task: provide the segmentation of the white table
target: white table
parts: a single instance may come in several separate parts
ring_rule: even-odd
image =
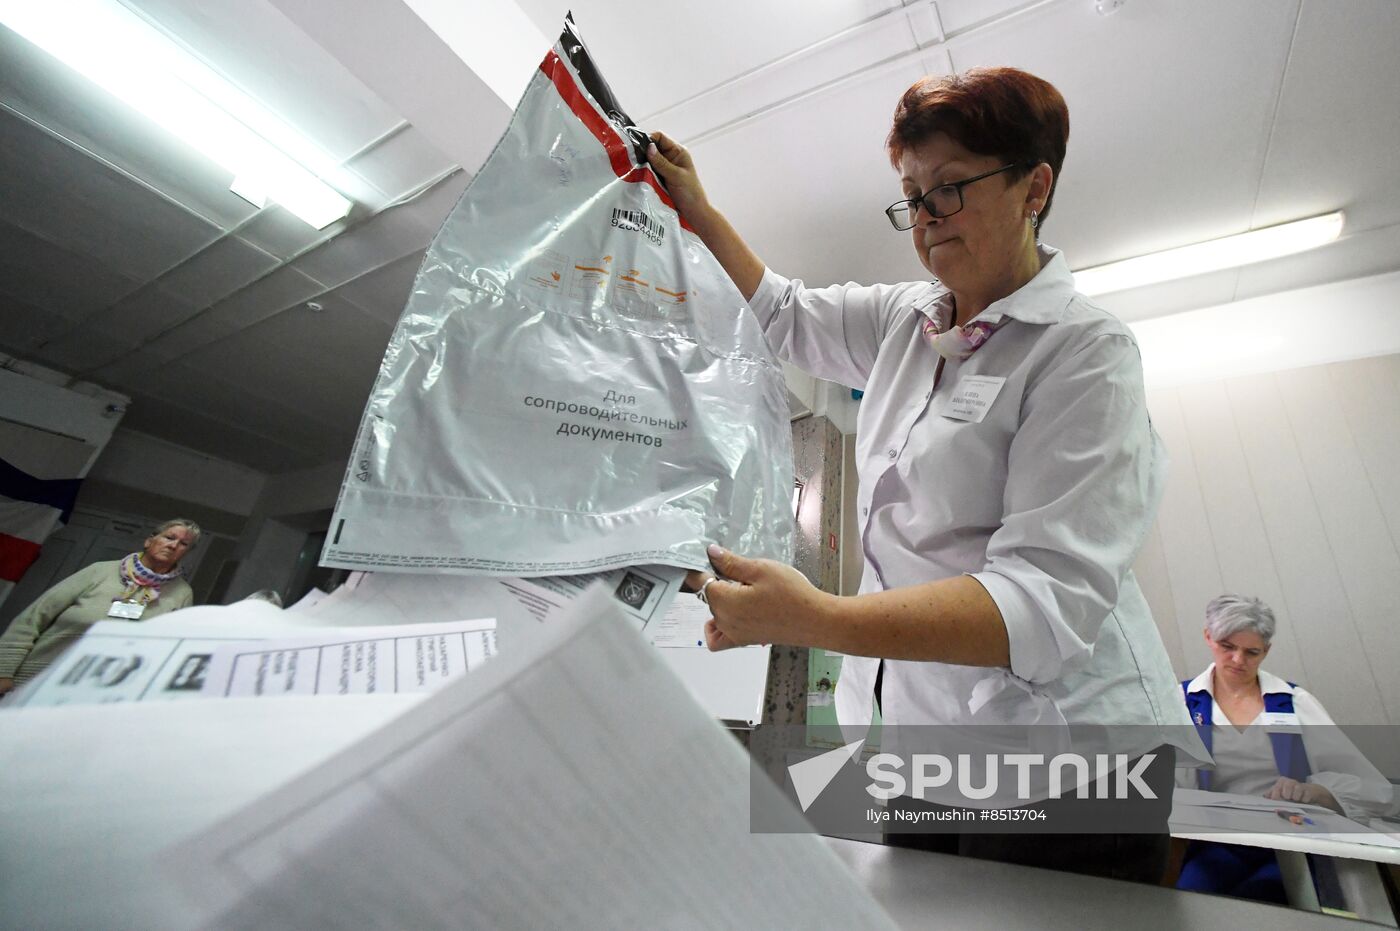
[[[1079,931],[1084,928],[1128,928],[1139,931],[1221,928],[1285,930],[1323,929],[1355,931],[1355,921],[1268,904],[1120,881],[828,837],[826,841],[901,928],[1032,929],[1039,931]]]
[[[1334,858],[1346,906],[1360,918],[1396,928],[1398,922],[1386,895],[1378,864],[1400,864],[1400,841],[1337,815],[1309,815],[1318,823],[1296,827],[1278,818],[1273,811],[1228,811],[1228,824],[1223,824],[1218,814],[1202,807],[1177,803],[1174,807],[1169,826],[1174,837],[1275,849],[1291,904],[1300,909],[1319,910],[1305,855],[1310,853]]]

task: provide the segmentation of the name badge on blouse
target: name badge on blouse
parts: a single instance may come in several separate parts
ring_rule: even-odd
[[[1273,712],[1263,712],[1259,722],[1270,732],[1301,733],[1301,725],[1297,713]]]
[[[1006,377],[969,375],[961,378],[955,387],[951,399],[942,414],[949,418],[976,423],[981,423],[1004,385]]]
[[[136,620],[142,617],[145,605],[137,603],[127,602],[118,600],[113,602],[107,616],[116,618]]]

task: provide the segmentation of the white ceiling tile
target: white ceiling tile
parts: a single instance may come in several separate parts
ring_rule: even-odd
[[[110,330],[90,324],[46,342],[42,348],[34,352],[33,356],[46,364],[71,373],[87,373],[118,359],[134,350],[138,342],[128,333],[120,330]]]
[[[123,421],[123,426],[270,474],[310,467],[329,461],[323,454],[310,452],[245,427],[242,423],[213,418],[201,411],[164,397],[152,395],[135,395]]]
[[[1259,227],[1345,208],[1348,230],[1369,229],[1400,222],[1400,184],[1396,183],[1400,133],[1400,5],[1390,0],[1351,0],[1341,10],[1336,3],[1304,2],[1292,49],[1253,223]]]
[[[387,344],[391,326],[371,318],[331,294],[317,299],[325,308],[317,314],[299,306],[276,315],[240,333],[188,356],[183,363],[247,385],[249,390],[276,399],[324,422],[358,420]]]
[[[208,337],[207,342],[224,338],[247,328],[294,305],[302,303],[326,291],[323,285],[291,267],[283,267],[204,312],[195,321]],[[199,344],[187,344],[187,352]]]
[[[566,11],[572,10],[578,30],[621,105],[633,119],[639,119],[757,67],[901,6],[896,0],[850,0],[840,3],[813,3],[802,0],[768,0],[759,4],[744,0],[711,0],[705,4],[671,5],[659,16],[657,5],[649,0],[519,0],[519,5],[543,33],[553,41],[559,36]]]
[[[332,293],[350,302],[370,315],[392,326],[396,323],[402,314],[423,259],[423,252],[416,252],[366,274],[342,286]]]
[[[328,15],[325,0],[271,0],[281,13],[337,59],[452,160],[472,172],[483,162],[511,117],[511,109],[418,18],[406,4],[394,1],[355,4],[354,15]]]
[[[74,326],[74,322],[54,312],[0,294],[0,345],[9,353],[24,357],[48,340],[55,338]]]
[[[145,341],[153,338],[168,329],[182,323],[197,314],[201,308],[153,284],[149,284],[94,314],[86,321],[92,325],[129,333],[134,340]]]
[[[143,414],[138,423],[149,424],[145,417],[174,416],[174,422],[163,423],[164,438],[255,467],[271,452],[281,469],[290,456],[307,465],[326,461],[325,449],[348,445],[345,427],[327,424],[294,408],[286,398],[270,397],[237,359],[217,357],[218,367],[165,362],[148,353],[132,352],[89,376],[105,386],[118,386],[133,398],[132,409]],[[238,440],[249,442],[253,448],[234,453]]]
[[[49,242],[0,220],[0,295],[70,318],[80,318],[114,302],[137,287],[138,282],[104,266],[93,259]]]
[[[882,73],[774,113],[695,146],[692,151],[708,194],[762,258],[779,273],[818,285],[854,280],[867,282],[912,280],[928,276],[918,263],[908,234],[893,231],[882,211],[901,195],[898,180],[883,150],[891,113],[900,94],[921,74],[912,66]],[[813,131],[813,127],[840,126],[839,131]]]
[[[334,227],[319,231],[278,205],[269,204],[252,220],[238,230],[238,237],[283,260],[289,259],[336,231]]]
[[[209,319],[209,310],[198,316],[165,332],[143,344],[142,349],[165,362],[179,360],[189,354],[237,332],[236,328],[223,321]]]
[[[848,75],[857,76],[867,68],[917,50],[907,14],[896,12],[851,29],[837,39],[804,54],[791,57],[753,74],[729,82],[722,88],[661,112],[651,118],[646,129],[659,129],[682,141],[695,140],[703,134],[786,101],[793,101],[811,93],[827,94],[821,87]]]
[[[0,110],[0,177],[25,177],[26,183],[9,190],[0,202],[0,215],[13,224],[140,280],[151,279],[218,236],[216,228],[119,172],[47,134],[8,111]]]
[[[375,268],[425,248],[436,234],[470,180],[465,172],[458,172],[415,200],[384,211],[297,260],[294,267],[331,289],[357,277],[367,268]]]
[[[144,117],[117,101],[113,96],[0,25],[0,102],[165,194],[216,225],[229,229],[255,212],[251,205],[228,190],[231,175]]]
[[[402,118],[304,32],[294,28],[276,8],[261,0],[241,0],[237,3],[181,0],[135,0],[134,4],[153,22],[180,40],[181,44],[337,161],[343,161],[400,122]],[[327,15],[354,15],[348,10],[325,9]]]
[[[105,387],[128,394],[147,393],[156,390],[150,383],[154,377],[162,385],[167,385],[167,378],[162,374],[170,364],[151,353],[138,349],[129,352],[93,371],[90,377]]]
[[[953,36],[996,21],[1019,9],[1029,6],[1028,0],[935,0],[937,14],[946,35]],[[1093,0],[1075,0],[1079,7],[1093,16]],[[1140,0],[1140,2],[1152,2],[1152,0]]]
[[[155,384],[147,383],[147,391],[160,391],[218,420],[241,424],[247,429],[270,437],[281,438],[292,447],[303,448],[309,443],[323,443],[336,440],[342,433],[301,409],[297,395],[272,397],[271,390],[235,360],[220,359],[223,365],[216,370],[205,364],[193,365],[179,364],[163,367],[163,373],[173,376]]]
[[[346,167],[362,177],[390,200],[411,192],[454,166],[452,160],[434,147],[421,133],[409,126],[350,161]]]
[[[1208,0],[1177,0],[1170,4],[1131,2],[1111,16],[1098,16],[1090,3],[1055,4],[952,43],[952,62],[960,70],[975,66],[1012,65],[1046,78],[1062,92],[1070,109],[1069,151],[1044,235],[1047,242],[1064,249],[1072,267],[1084,267],[1247,230],[1269,127],[1298,3],[1266,0],[1221,4]]]
[[[161,287],[199,308],[207,307],[243,288],[270,271],[280,263],[277,259],[234,235],[226,235],[165,274],[159,281]]]
[[[914,40],[920,47],[943,41],[946,31],[937,3],[932,0],[915,0],[915,2],[906,2],[905,13]]]
[[[299,444],[293,440],[305,431],[317,432],[314,422],[272,402],[260,399],[250,391],[250,379],[240,377],[232,360],[221,360],[225,368],[215,370],[204,365],[155,361],[148,355],[138,354],[101,369],[95,374],[111,383],[121,384],[135,398],[157,398],[198,412],[216,421],[239,424],[245,430],[270,437],[284,437],[287,445],[295,447]],[[231,379],[221,377],[225,370],[235,373]]]

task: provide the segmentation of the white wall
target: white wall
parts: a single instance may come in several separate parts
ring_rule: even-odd
[[[243,598],[256,591],[267,589],[275,590],[286,599],[288,589],[296,572],[298,557],[307,540],[307,533],[275,519],[269,518],[258,523],[245,556],[241,561],[221,601],[226,604]]]
[[[304,470],[268,477],[255,504],[247,528],[234,556],[240,561],[222,601],[227,604],[260,589],[273,589],[287,598],[289,588],[296,578],[299,557],[307,542],[308,534],[304,524],[280,520],[332,508],[336,501],[345,470],[345,463],[337,462]]]
[[[1274,608],[1280,624],[1266,668],[1310,688],[1341,723],[1400,724],[1400,455],[1400,354],[1151,390],[1148,407],[1172,457],[1166,493],[1157,522],[1136,567],[1179,677],[1195,676],[1209,661],[1201,634],[1204,604],[1223,591],[1259,596]]]

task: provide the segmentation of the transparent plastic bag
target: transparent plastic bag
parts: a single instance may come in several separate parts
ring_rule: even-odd
[[[686,229],[643,155],[647,139],[623,114],[567,19],[563,34],[528,86],[508,129],[430,246],[369,398],[323,554],[322,565],[390,571],[557,575],[642,563],[706,567],[705,545],[712,541],[746,554],[791,561],[793,471],[788,409],[782,372],[738,290],[694,233]]]

